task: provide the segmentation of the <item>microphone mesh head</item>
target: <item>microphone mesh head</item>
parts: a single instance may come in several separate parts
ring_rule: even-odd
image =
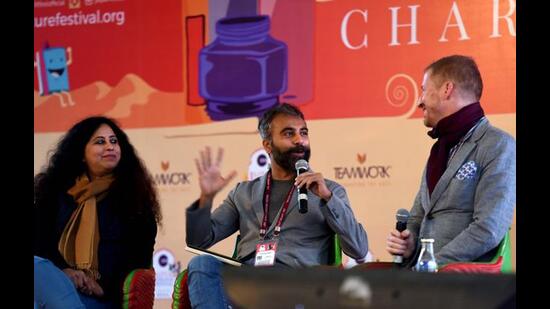
[[[299,159],[295,164],[295,169],[298,170],[304,169],[307,170],[309,169],[309,166],[307,161],[303,159]]]
[[[408,210],[402,208],[398,210],[396,214],[396,219],[397,221],[406,223],[408,221],[410,214]]]

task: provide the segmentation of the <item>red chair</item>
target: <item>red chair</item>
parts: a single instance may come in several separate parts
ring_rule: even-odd
[[[154,301],[155,281],[155,272],[153,268],[147,269],[136,269],[129,273],[126,278],[123,285],[123,294],[122,309],[149,309],[153,308]]]
[[[382,261],[377,261],[375,262],[368,262],[354,266],[353,269],[365,270],[382,269],[394,269],[396,268],[396,264],[392,262]]]
[[[499,245],[497,252],[491,261],[487,262],[456,262],[440,266],[438,272],[470,273],[478,273],[493,274],[510,273],[512,272],[511,253],[511,240],[508,231]]]
[[[189,295],[187,282],[188,276],[188,271],[189,270],[185,269],[178,275],[174,283],[172,298],[172,309],[192,309],[189,299]]]

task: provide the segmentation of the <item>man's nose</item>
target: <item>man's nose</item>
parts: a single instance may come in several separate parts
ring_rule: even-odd
[[[305,140],[304,136],[300,135],[302,134],[297,134],[294,139],[293,142],[296,145],[301,145],[303,144]]]
[[[421,108],[422,107],[424,103],[423,102],[423,98],[424,97],[420,96],[417,98],[417,102],[416,103],[418,104],[416,104],[418,108]]]

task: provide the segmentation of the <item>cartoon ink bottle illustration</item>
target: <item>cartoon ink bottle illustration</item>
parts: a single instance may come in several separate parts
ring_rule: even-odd
[[[65,48],[61,47],[50,47],[48,43],[46,42],[40,52],[36,52],[34,65],[37,69],[38,82],[40,95],[46,95],[51,94],[59,96],[61,107],[65,107],[68,105],[75,105],[69,92],[69,86],[68,67],[72,62],[72,48],[70,47]],[[62,94],[66,94],[67,98],[67,104],[65,100]]]
[[[202,49],[199,56],[199,85],[200,95],[207,100],[207,112],[212,120],[222,120],[255,116],[259,116],[266,110],[279,103],[279,95],[287,90],[287,57],[288,53],[286,44],[273,38],[269,35],[270,21],[267,15],[252,16],[220,19],[216,24],[217,38],[210,44]]]

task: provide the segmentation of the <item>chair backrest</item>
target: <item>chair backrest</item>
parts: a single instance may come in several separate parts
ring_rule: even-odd
[[[130,272],[126,277],[123,286],[123,292],[122,309],[132,309],[153,308],[154,301],[155,281],[155,272],[153,268],[147,269],[136,269]]]
[[[511,248],[510,231],[508,230],[498,246],[496,253],[492,260],[487,262],[461,262],[451,263],[444,265],[439,268],[439,272],[451,272],[474,273],[491,273],[495,274],[502,273],[512,273],[511,252]]]
[[[496,254],[494,258],[493,257],[493,262],[497,262],[495,261],[500,257],[502,257],[501,272],[504,273],[512,273],[511,248],[510,230],[508,230],[504,237],[499,246]]]
[[[188,270],[186,269],[179,273],[175,280],[173,289],[172,298],[172,304],[171,309],[192,309],[189,299],[189,295],[187,282],[188,278]]]
[[[342,253],[339,236],[336,234],[334,234],[331,244],[329,248],[329,261],[328,259],[329,265],[340,267],[341,265],[342,267]]]
[[[236,240],[233,253],[232,256],[232,258],[236,259],[238,254],[237,249],[238,249],[238,245],[241,239],[241,235],[239,233],[236,238]]]

